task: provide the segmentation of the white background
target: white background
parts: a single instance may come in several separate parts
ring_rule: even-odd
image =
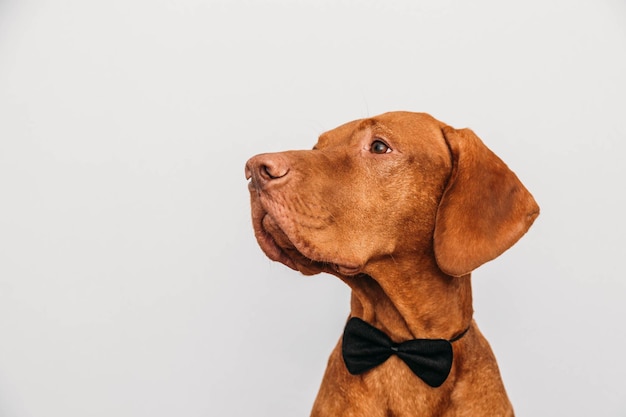
[[[543,212],[527,236],[504,255],[474,272],[475,316],[494,349],[517,416],[626,416],[626,325],[624,152],[626,148],[626,3],[620,0],[438,1],[295,1],[128,0],[90,1],[1,0],[0,5],[0,417],[167,416],[297,416],[309,413],[328,357],[348,314],[349,291],[332,276],[305,277],[265,258],[253,238],[243,166],[248,157],[261,152],[311,147],[319,134],[344,122],[393,110],[425,111],[456,127],[471,127],[518,175],[540,203]]]

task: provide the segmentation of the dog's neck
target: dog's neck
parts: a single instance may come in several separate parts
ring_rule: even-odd
[[[395,342],[416,338],[451,339],[466,329],[471,323],[473,311],[470,275],[462,277],[452,277],[445,274],[434,265],[426,269],[415,269],[416,262],[405,262],[395,259],[392,266],[384,262],[370,266],[365,274],[341,278],[352,288],[351,315],[362,319],[386,332]]]

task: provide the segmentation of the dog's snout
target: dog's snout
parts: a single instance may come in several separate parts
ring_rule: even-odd
[[[251,180],[252,186],[261,189],[265,187],[270,183],[279,179],[286,177],[289,172],[289,166],[285,158],[278,154],[262,154],[254,157],[249,160],[246,165],[246,178]]]

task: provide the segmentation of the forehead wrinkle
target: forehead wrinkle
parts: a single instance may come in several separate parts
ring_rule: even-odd
[[[363,121],[359,127],[362,127],[365,131],[365,129],[369,129],[373,135],[381,134],[380,135],[388,137],[393,137],[393,130],[389,127],[381,122],[377,120],[372,118],[373,119],[367,119]]]
[[[356,125],[357,127],[361,121],[359,120],[355,121],[349,122],[333,129],[325,132],[318,136],[318,145],[322,147],[332,142],[342,138],[350,137],[353,133]]]
[[[363,135],[368,133],[373,134],[380,134],[386,136],[393,136],[393,130],[381,121],[374,118],[368,118],[347,123],[332,130],[322,133],[318,138],[318,142],[314,149],[323,148],[334,143],[334,144],[345,143],[346,140],[350,142],[361,139]]]
[[[338,145],[339,144],[352,141],[361,134],[369,129],[368,127],[368,123],[363,124],[364,120],[359,120],[338,127],[332,130],[322,133],[318,138],[318,144],[313,148],[324,148],[328,146]]]

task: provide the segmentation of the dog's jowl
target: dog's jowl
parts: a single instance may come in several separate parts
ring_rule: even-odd
[[[470,275],[473,270],[503,253],[525,234],[539,213],[539,206],[514,173],[469,129],[454,129],[424,113],[394,112],[347,123],[321,135],[313,149],[256,155],[247,162],[245,170],[251,198],[252,223],[257,241],[266,256],[306,275],[324,272],[337,276],[352,289],[351,314],[331,356],[311,416],[513,416],[513,410],[502,383],[495,357],[473,319]]]

